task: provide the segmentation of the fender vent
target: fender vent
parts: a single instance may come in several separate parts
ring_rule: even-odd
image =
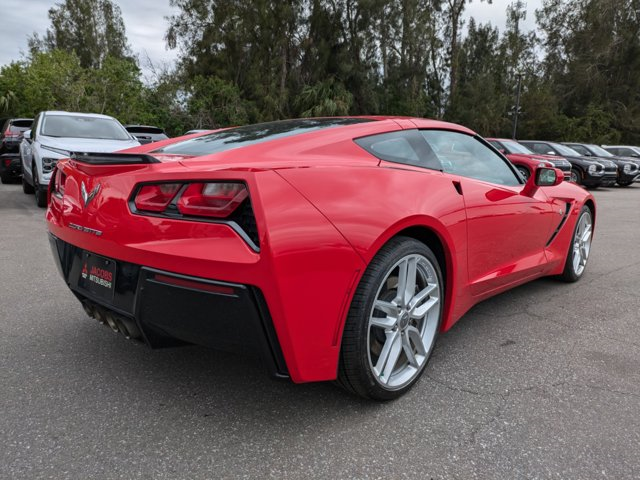
[[[568,218],[569,214],[571,210],[571,205],[570,203],[566,203],[565,207],[565,211],[563,215],[559,224],[551,236],[547,243],[545,247],[549,247],[549,246],[553,241],[556,237]]]

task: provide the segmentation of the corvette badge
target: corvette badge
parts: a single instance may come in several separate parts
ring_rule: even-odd
[[[91,200],[97,195],[100,189],[100,184],[98,183],[94,189],[89,193],[88,193],[85,185],[84,182],[81,182],[81,193],[85,208]]]

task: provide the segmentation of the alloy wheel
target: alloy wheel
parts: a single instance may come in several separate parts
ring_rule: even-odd
[[[430,260],[419,254],[411,254],[403,257],[390,268],[378,289],[369,318],[368,335],[368,349],[369,363],[373,376],[385,390],[398,390],[409,384],[419,375],[426,364],[437,334],[441,307],[441,286],[435,269]]]
[[[573,270],[577,276],[581,276],[584,271],[590,253],[593,229],[592,228],[592,220],[590,212],[584,210],[579,219],[576,228],[573,241],[573,253],[572,258]]]

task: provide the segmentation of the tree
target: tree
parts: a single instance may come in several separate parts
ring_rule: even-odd
[[[100,68],[108,57],[121,59],[131,57],[131,53],[127,43],[124,23],[122,19],[120,8],[110,0],[64,0],[64,3],[58,3],[49,10],[48,14],[51,24],[42,40],[35,33],[30,40],[31,50],[62,50],[70,53],[74,52],[79,58],[80,64],[83,68]]]
[[[444,36],[447,47],[447,56],[449,67],[449,94],[450,106],[452,100],[456,98],[456,91],[458,83],[459,52],[460,40],[460,31],[463,24],[463,19],[462,15],[469,0],[445,0],[444,21],[445,23]],[[485,0],[490,4],[493,0]]]

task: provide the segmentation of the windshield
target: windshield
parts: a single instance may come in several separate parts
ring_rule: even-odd
[[[515,141],[501,141],[508,153],[513,154],[534,154],[531,150],[526,147]]]
[[[596,155],[600,157],[613,157],[614,155],[602,148],[596,145],[589,145],[590,150]]]
[[[131,138],[124,128],[115,119],[94,117],[55,115],[47,115],[44,120],[42,131],[42,135],[54,137],[82,138],[112,140],[130,140]]]
[[[554,143],[553,145],[554,149],[558,151],[560,154],[570,156],[581,156],[578,152],[564,145]]]

